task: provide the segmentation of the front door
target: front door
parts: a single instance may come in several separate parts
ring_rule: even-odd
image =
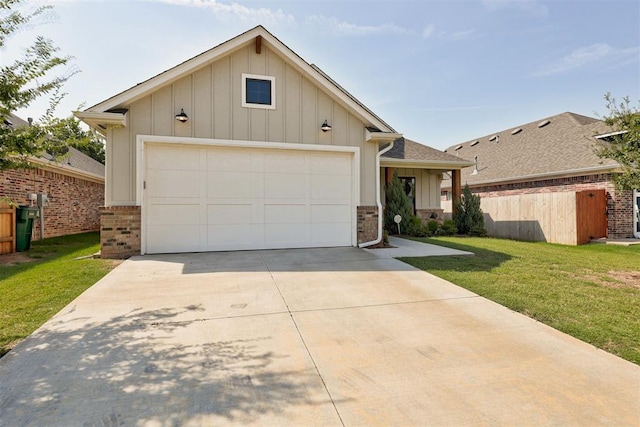
[[[640,239],[640,190],[635,190],[633,194],[634,220],[634,236]]]

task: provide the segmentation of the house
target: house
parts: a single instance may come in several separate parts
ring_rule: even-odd
[[[48,202],[44,207],[42,221],[38,220],[34,222],[34,236],[41,237],[41,225],[44,225],[44,237],[46,238],[92,231],[98,231],[100,222],[99,211],[104,202],[104,165],[70,146],[67,154],[56,160],[47,155],[30,160],[34,167],[30,169],[12,169],[0,171],[0,196],[5,196],[18,205],[34,205],[36,194],[47,194]],[[10,115],[5,125],[14,127],[30,125],[29,123],[14,115]]]
[[[638,206],[640,202],[640,194],[636,191],[617,191],[611,177],[619,171],[619,165],[614,161],[598,157],[594,151],[594,145],[612,131],[603,121],[569,112],[557,115],[454,145],[444,151],[475,162],[474,167],[461,171],[462,184],[468,184],[472,192],[481,196],[485,216],[496,217],[500,212],[486,212],[484,201],[507,196],[602,190],[606,195],[605,207],[591,213],[592,217],[601,215],[605,224],[605,234],[611,239],[640,237],[640,226],[638,222]],[[443,199],[447,199],[451,190],[450,181],[445,180],[442,185]],[[563,227],[563,217],[551,218],[557,226]],[[445,202],[449,210],[452,202]],[[527,219],[538,221],[539,217]]]
[[[467,161],[450,162],[382,157],[403,136],[315,66],[308,63],[260,25],[250,30],[75,115],[106,136],[106,199],[101,214],[101,240],[103,257],[122,258],[137,254],[335,246],[369,246],[382,239],[382,166],[385,162],[406,163],[416,178],[416,186],[428,199],[419,208],[439,209],[439,177],[445,169],[457,177]]]

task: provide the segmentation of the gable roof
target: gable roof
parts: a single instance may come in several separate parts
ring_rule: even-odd
[[[459,169],[473,165],[473,163],[465,159],[460,158],[436,149],[402,137],[394,140],[394,146],[387,152],[381,156],[381,166],[409,167],[428,167],[431,169],[441,169],[446,170],[455,169]]]
[[[616,162],[598,157],[592,148],[596,142],[595,135],[610,132],[610,128],[601,120],[568,112],[560,114],[474,139],[449,147],[445,151],[473,162],[477,156],[477,174],[471,174],[475,171],[471,168],[462,171],[461,180],[471,186],[499,182],[541,179],[556,176],[571,176],[615,170],[619,166]],[[443,187],[450,186],[450,181],[443,182]]]
[[[373,127],[382,132],[396,133],[396,131],[317,67],[308,63],[263,27],[259,25],[192,58],[99,103],[80,112],[76,112],[75,115],[94,127],[102,123],[126,125],[126,108],[132,103],[146,96],[160,88],[194,72],[229,54],[254,42],[257,37],[261,37],[261,43],[265,45],[287,58],[290,64],[305,76],[316,83],[330,94],[349,111],[358,117],[369,126]]]

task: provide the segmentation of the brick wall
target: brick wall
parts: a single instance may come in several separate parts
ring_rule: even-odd
[[[46,193],[49,198],[49,204],[44,209],[44,223],[45,237],[50,237],[94,231],[98,231],[100,222],[99,209],[104,203],[104,183],[99,183],[43,169],[14,169],[10,170],[0,171],[0,196],[6,196],[19,205],[31,205],[27,194],[34,193]],[[34,223],[34,238],[40,238],[40,220],[36,219]]]
[[[368,242],[377,239],[378,235],[378,210],[377,206],[357,206],[357,229],[358,243]]]
[[[498,184],[471,188],[472,193],[477,194],[482,198],[497,197],[501,196],[553,192],[577,191],[603,189],[607,192],[607,207],[608,237],[613,239],[620,238],[633,238],[633,220],[632,191],[617,192],[611,178],[611,174],[593,174],[581,176],[549,179],[529,182]]]
[[[416,214],[422,221],[425,224],[433,220],[437,221],[437,222],[441,223],[445,220],[444,213],[444,209],[428,208],[430,209],[416,209]]]
[[[141,211],[139,206],[114,206],[100,208],[100,221],[101,257],[111,259],[124,259],[141,253]]]

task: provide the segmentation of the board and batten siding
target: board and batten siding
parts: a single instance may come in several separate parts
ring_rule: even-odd
[[[353,146],[360,147],[360,205],[375,205],[375,161],[378,145],[364,140],[364,123],[328,95],[275,52],[263,45],[261,54],[256,54],[254,46],[249,45],[215,61],[127,106],[129,127],[108,129],[107,173],[110,177],[106,190],[106,205],[135,205],[136,155],[136,135],[155,135],[220,139]],[[242,108],[241,92],[242,72],[275,77],[275,109]],[[176,122],[175,117],[182,107],[190,119],[185,123]],[[320,127],[325,118],[332,126],[332,132],[321,132]]]
[[[415,200],[416,204],[416,209],[441,209],[440,194],[440,187],[442,179],[442,171],[412,168],[397,168],[396,170],[399,177],[416,177],[416,196]],[[385,177],[384,170],[381,170],[381,200],[385,200],[384,193],[385,183],[384,181]]]

